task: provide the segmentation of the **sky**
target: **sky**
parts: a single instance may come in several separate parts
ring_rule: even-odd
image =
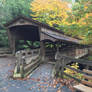
[[[76,0],[72,0],[73,4],[75,1]]]

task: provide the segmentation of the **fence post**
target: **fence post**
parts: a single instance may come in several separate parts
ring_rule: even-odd
[[[55,77],[59,77],[59,76],[63,78],[63,74],[65,65],[65,57],[61,56],[61,58],[57,60],[56,59],[56,63],[54,69],[54,75]]]
[[[58,61],[57,59],[55,67],[55,73],[56,71],[55,76],[56,77],[60,76],[59,75],[60,63],[59,59]]]
[[[20,70],[21,74],[22,79],[23,78],[25,74],[24,67],[26,63],[25,60],[25,58],[27,57],[23,56],[21,58],[21,72]]]
[[[61,63],[60,68],[61,73],[60,74],[61,78],[63,78],[63,74],[65,65],[65,57],[62,56],[61,61],[60,59]]]
[[[42,57],[42,62],[46,61],[45,60],[45,49],[44,42],[42,40],[40,43],[41,48],[40,49],[40,53]]]

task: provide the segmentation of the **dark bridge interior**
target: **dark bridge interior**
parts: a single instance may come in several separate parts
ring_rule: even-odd
[[[12,33],[14,37],[15,35],[15,39],[20,40],[25,40],[36,41],[40,41],[39,32],[39,30],[37,26],[29,25],[25,25],[21,26],[15,26],[10,28],[10,29]]]
[[[30,44],[31,42],[33,45],[33,42],[38,41],[40,41],[39,30],[37,26],[29,25],[22,25],[20,26],[15,26],[10,28],[10,31],[15,40],[16,51],[17,50],[24,49],[25,48],[24,45],[26,45],[30,48],[35,48],[33,46],[29,46],[27,43],[28,40]]]

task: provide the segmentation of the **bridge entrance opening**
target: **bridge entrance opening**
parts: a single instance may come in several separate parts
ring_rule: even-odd
[[[13,39],[13,42],[11,43],[13,43],[11,47],[16,51],[19,50],[27,48],[31,48],[31,49],[40,47],[40,42],[39,29],[37,26],[29,25],[21,25],[19,26],[14,26],[10,28],[10,31],[12,35],[11,35]]]

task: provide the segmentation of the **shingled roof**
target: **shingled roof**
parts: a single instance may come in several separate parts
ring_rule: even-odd
[[[49,24],[42,23],[38,21],[31,18],[30,18],[23,16],[19,16],[14,19],[10,21],[9,21],[5,24],[3,25],[6,27],[10,26],[12,24],[20,19],[22,19],[26,20],[30,22],[32,22],[38,25],[43,26],[54,31],[55,31],[59,32],[63,34],[65,33],[63,32],[62,31],[48,25]]]

